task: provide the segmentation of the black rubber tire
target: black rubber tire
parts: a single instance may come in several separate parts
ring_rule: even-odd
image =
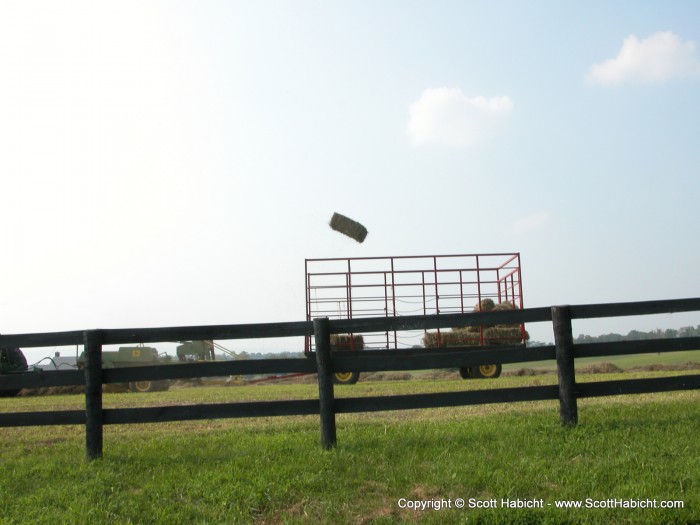
[[[467,366],[463,367],[465,368],[460,368],[459,371],[459,376],[463,379],[470,379],[473,377],[471,368]]]
[[[352,385],[356,384],[359,380],[360,374],[359,372],[338,372],[333,375],[333,383],[339,385]]]
[[[502,371],[502,364],[497,364],[495,365],[479,365],[471,367],[472,378],[473,377],[481,379],[494,379],[500,376]]]
[[[145,393],[161,391],[167,391],[169,388],[169,383],[166,379],[166,381],[147,381],[129,382],[129,391],[137,393]]]

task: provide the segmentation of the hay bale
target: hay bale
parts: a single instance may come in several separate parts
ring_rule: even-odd
[[[482,312],[489,312],[493,310],[496,306],[493,300],[489,298],[485,298],[480,301],[472,310],[473,313]],[[480,327],[474,325],[473,326],[461,327],[457,327],[451,329],[453,330],[465,330],[472,333],[480,333]]]
[[[479,304],[474,307],[473,312],[488,312],[493,310],[496,306],[493,300],[489,298],[486,298],[481,300]]]
[[[466,329],[454,329],[440,333],[434,332],[426,332],[423,338],[423,343],[424,347],[428,348],[456,346],[477,346],[481,344],[481,339],[478,326],[475,331],[470,327]],[[508,327],[489,327],[484,329],[484,335],[483,339],[484,345],[519,345],[523,343],[523,335],[519,325]],[[524,339],[529,340],[529,335],[526,330]]]
[[[519,325],[500,325],[495,327],[491,327],[484,330],[484,338],[485,344],[496,345],[520,345],[523,341],[523,334]],[[525,340],[529,340],[529,334],[525,332]]]
[[[493,309],[494,312],[499,311],[511,311],[517,309],[512,302],[508,301],[504,301],[496,305]],[[500,324],[496,325],[496,328],[512,330],[510,329],[519,329],[520,325],[516,323],[510,324]]]
[[[441,332],[438,336],[438,332],[426,332],[423,338],[423,343],[426,348],[433,348],[441,346],[475,346],[480,344],[480,338],[478,333],[474,333],[464,329],[455,330]]]
[[[333,350],[364,350],[364,339],[362,335],[346,334],[331,334],[330,338],[331,348]]]
[[[433,348],[439,346],[439,340],[437,332],[426,332],[423,337],[423,343],[424,347],[429,348]]]
[[[439,332],[426,332],[423,338],[423,343],[426,348],[444,346],[475,346],[481,344],[480,334],[483,327],[484,345],[519,345],[523,343],[523,334],[519,324],[501,324],[495,326],[491,325],[458,327],[452,327],[451,331]],[[506,301],[496,304],[490,297],[482,300],[471,311],[476,312],[504,311],[517,309],[512,302]],[[529,334],[525,330],[524,339],[529,341]]]
[[[508,311],[515,310],[515,307],[512,302],[508,301],[504,301],[502,302],[497,304],[492,307],[492,311]]]
[[[329,224],[332,229],[341,233],[355,240],[360,243],[364,241],[368,233],[367,229],[361,224],[349,218],[338,213],[334,213]]]

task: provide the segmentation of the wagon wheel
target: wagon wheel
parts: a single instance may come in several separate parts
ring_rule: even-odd
[[[498,378],[501,374],[502,368],[502,364],[492,364],[490,365],[481,365],[475,366],[471,368],[471,373],[473,377],[480,378]]]
[[[163,381],[138,381],[129,383],[129,388],[131,392],[146,393],[150,392],[163,391],[167,391],[169,388],[169,381],[165,380]]]
[[[138,381],[129,383],[129,388],[131,392],[136,392],[141,393],[152,392],[156,390],[156,386],[155,382],[151,381]]]
[[[472,369],[469,367],[464,367],[459,369],[459,373],[461,378],[464,379],[468,379],[473,377],[472,373]]]
[[[338,372],[334,374],[333,379],[334,384],[352,385],[357,383],[359,379],[360,373],[358,372]]]

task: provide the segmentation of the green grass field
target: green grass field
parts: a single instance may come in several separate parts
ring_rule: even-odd
[[[623,370],[627,370],[642,367],[646,367],[659,364],[668,365],[679,365],[690,362],[700,363],[700,350],[692,351],[668,352],[660,354],[636,354],[624,356],[612,356],[596,357],[576,358],[576,366],[577,370],[584,369],[590,365],[603,362],[612,364]],[[537,361],[539,362],[521,363],[504,365],[504,371],[514,370],[525,367],[532,368],[556,368],[556,363],[553,361]]]
[[[104,459],[86,463],[82,426],[3,429],[0,523],[135,523],[509,523],[700,523],[700,457],[697,450],[700,425],[700,392],[685,392],[579,400],[579,426],[570,429],[559,426],[557,401],[376,413],[338,416],[338,446],[332,451],[321,450],[318,416],[106,426]],[[253,386],[184,388],[153,394],[104,394],[105,407],[115,407],[306,398],[317,397],[317,385],[268,383]],[[557,382],[554,374],[529,377],[506,377],[491,381],[432,380],[362,382],[350,387],[335,387],[338,397],[550,384]],[[0,411],[54,410],[83,407],[82,395],[0,399]],[[684,508],[557,508],[557,501],[582,501],[585,507],[587,497],[591,506],[610,506],[609,499],[622,502],[681,501]],[[658,377],[688,372],[641,372],[637,373],[578,375],[579,382],[640,377]],[[541,504],[543,508],[506,508],[505,500]],[[410,509],[411,502],[423,502],[424,510]],[[455,508],[461,497],[466,507]]]

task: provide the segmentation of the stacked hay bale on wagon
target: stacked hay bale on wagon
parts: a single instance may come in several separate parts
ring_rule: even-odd
[[[331,334],[330,341],[331,347],[331,351],[360,351],[364,349],[364,339],[362,335],[346,334]],[[358,372],[336,372],[333,379],[335,384],[342,384],[351,385],[358,382],[360,373]]]
[[[497,325],[490,325],[459,327],[453,327],[450,331],[440,332],[426,332],[423,338],[425,348],[491,345],[519,345],[529,338],[529,334],[521,328],[520,324],[499,324]],[[501,375],[501,364],[495,365],[479,365],[470,367],[460,368],[460,376],[465,379],[471,377],[482,378],[495,378]],[[491,298],[481,300],[471,311],[476,312],[505,311],[517,309],[512,302],[506,301],[496,304]]]
[[[364,339],[362,335],[346,334],[331,334],[330,338],[331,348],[333,350],[364,350]]]

